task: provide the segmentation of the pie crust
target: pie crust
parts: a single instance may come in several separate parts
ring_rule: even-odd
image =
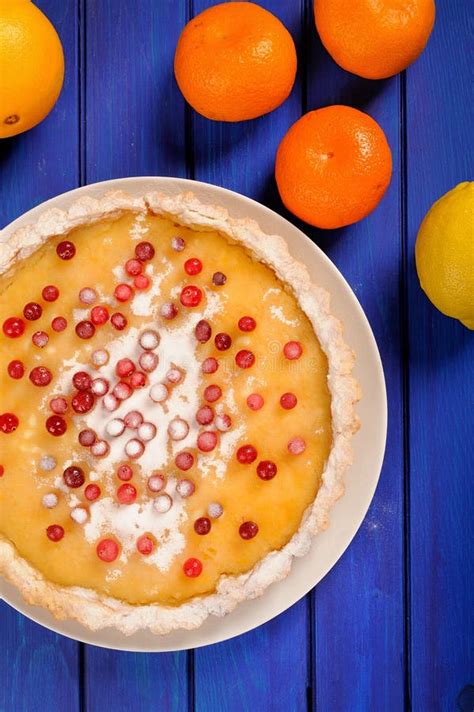
[[[161,604],[133,605],[89,589],[61,586],[51,582],[19,555],[11,542],[0,535],[0,572],[19,589],[27,602],[48,609],[57,619],[75,619],[92,631],[112,626],[128,636],[143,628],[158,634],[166,634],[177,629],[193,629],[201,626],[209,615],[222,616],[230,612],[242,601],[260,596],[270,584],[283,579],[289,574],[293,557],[303,557],[309,550],[313,536],[328,527],[330,508],[344,492],[344,477],[352,462],[351,440],[359,425],[354,406],[360,397],[360,387],[352,375],[355,357],[343,339],[341,323],[330,313],[330,298],[328,292],[313,284],[304,265],[297,262],[290,256],[285,241],[279,236],[265,234],[252,219],[232,219],[224,208],[202,204],[192,193],[171,196],[153,192],[138,198],[121,192],[111,192],[98,199],[86,196],[74,202],[67,211],[52,209],[42,214],[36,223],[19,229],[7,239],[0,237],[0,275],[36,251],[51,237],[68,234],[74,228],[121,216],[124,211],[165,216],[177,224],[189,227],[196,231],[218,231],[234,242],[243,245],[259,261],[269,266],[294,294],[301,308],[310,320],[320,344],[328,359],[328,385],[331,396],[332,447],[322,475],[321,485],[313,502],[306,510],[299,528],[285,546],[268,554],[249,571],[238,576],[220,576],[215,593],[194,598],[178,606],[166,606]]]

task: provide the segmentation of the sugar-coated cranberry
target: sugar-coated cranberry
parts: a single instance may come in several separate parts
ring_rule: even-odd
[[[218,430],[222,432],[225,432],[231,429],[232,421],[229,415],[225,413],[222,413],[217,415],[215,423]]]
[[[237,451],[236,456],[238,461],[242,464],[250,464],[256,460],[258,454],[255,447],[249,444],[240,447]]]
[[[211,528],[211,523],[209,518],[205,517],[201,517],[196,519],[194,523],[194,529],[197,534],[202,535],[206,535],[210,532]]]
[[[126,302],[130,300],[134,295],[134,291],[132,287],[127,284],[123,283],[116,286],[114,291],[114,295],[116,299],[120,302]]]
[[[70,241],[62,241],[57,245],[56,250],[58,256],[63,260],[70,260],[75,256],[76,252],[76,248],[74,244]]]
[[[139,411],[135,410],[131,411],[124,416],[124,422],[126,427],[130,429],[135,430],[142,424],[144,419],[142,414]]]
[[[174,368],[169,369],[166,374],[166,381],[172,384],[176,384],[181,382],[183,378],[183,374],[181,370],[177,368],[173,367]]]
[[[157,430],[156,426],[150,422],[143,422],[138,428],[138,436],[141,441],[146,442],[152,440],[156,436]]]
[[[90,447],[93,445],[97,438],[95,431],[89,429],[85,429],[80,431],[78,436],[78,440],[81,445],[85,447]]]
[[[80,414],[84,414],[90,411],[93,407],[95,403],[95,399],[93,394],[88,391],[78,391],[72,398],[71,403],[72,407],[75,412]]]
[[[213,519],[217,519],[221,517],[224,511],[223,507],[220,503],[216,502],[211,502],[208,506],[208,507],[207,511],[209,516]]]
[[[127,261],[125,265],[125,270],[128,275],[132,276],[136,276],[142,273],[143,269],[143,265],[141,261],[137,259],[132,258]]]
[[[63,478],[65,483],[68,487],[76,489],[80,487],[84,484],[85,480],[85,476],[83,471],[80,467],[75,465],[71,465],[63,471]]]
[[[133,472],[132,468],[128,465],[127,464],[123,464],[118,467],[117,472],[117,477],[121,480],[126,482],[133,478]]]
[[[10,362],[7,367],[7,371],[10,377],[17,380],[23,378],[25,371],[25,367],[22,361],[15,359]]]
[[[99,326],[105,324],[109,319],[109,311],[107,307],[101,305],[97,305],[91,309],[90,318],[93,324]]]
[[[277,467],[274,462],[267,460],[263,460],[258,463],[257,468],[257,473],[259,477],[263,480],[269,480],[274,478],[277,473]]]
[[[138,459],[144,453],[145,447],[143,443],[139,440],[134,438],[128,441],[125,446],[125,452],[128,458],[133,459]]]
[[[49,341],[49,337],[47,333],[43,331],[36,331],[32,336],[32,343],[39,348],[43,348],[47,345]]]
[[[143,290],[147,289],[150,285],[150,278],[145,275],[139,275],[134,278],[134,279],[133,283],[135,288],[139,290]]]
[[[111,393],[107,393],[103,399],[102,404],[105,409],[110,412],[117,410],[120,405],[120,401],[116,396]]]
[[[23,335],[25,328],[25,324],[24,320],[18,317],[10,317],[5,320],[3,324],[3,331],[6,336],[10,338],[17,338]]]
[[[65,398],[60,396],[55,396],[57,397],[52,398],[49,404],[50,408],[53,413],[57,414],[62,415],[66,413],[68,409],[68,404]]]
[[[264,403],[263,397],[260,394],[254,393],[248,396],[246,400],[247,405],[250,409],[255,411],[259,410],[263,407]]]
[[[146,534],[142,534],[137,540],[136,545],[137,549],[142,555],[147,556],[151,554],[155,548],[155,544],[152,538]]]
[[[219,364],[217,360],[213,357],[207,357],[203,362],[201,368],[203,373],[207,374],[211,374],[216,372],[219,368]]]
[[[201,289],[194,285],[186,285],[182,290],[180,296],[180,301],[183,306],[188,307],[194,307],[198,306],[202,299],[203,294]]]
[[[113,327],[118,331],[124,330],[127,325],[128,321],[126,317],[120,312],[115,312],[111,317],[111,322]]]
[[[249,316],[244,316],[239,319],[238,326],[241,331],[245,332],[249,332],[253,331],[256,327],[256,323],[255,319]]]
[[[91,447],[91,454],[95,457],[102,458],[107,456],[110,451],[110,446],[108,442],[104,440],[97,439]]]
[[[192,468],[194,464],[194,456],[190,452],[184,451],[177,454],[175,458],[175,463],[178,468],[183,471],[186,471]]]
[[[64,528],[59,525],[54,524],[47,527],[46,532],[47,537],[53,542],[57,542],[61,540],[64,536]]]
[[[136,366],[132,360],[128,358],[123,358],[118,361],[115,368],[116,374],[120,377],[125,377],[129,376],[136,370]]]
[[[183,418],[176,417],[169,423],[167,431],[172,440],[179,441],[184,439],[188,435],[189,431],[189,424]]]
[[[49,385],[52,379],[52,374],[50,370],[46,367],[42,366],[37,366],[32,369],[29,375],[29,378],[32,383],[37,386],[42,387]]]
[[[19,424],[19,420],[17,416],[12,413],[4,413],[0,415],[0,431],[6,434],[10,434],[18,428]]]
[[[199,424],[203,425],[207,425],[213,422],[214,418],[214,410],[208,405],[200,407],[196,414],[196,420]]]
[[[212,279],[212,283],[216,286],[222,286],[226,283],[227,279],[226,275],[223,273],[219,271],[218,271],[213,274]]]
[[[168,302],[161,305],[160,310],[160,314],[164,319],[171,320],[176,317],[178,313],[178,308],[173,302]]]
[[[109,383],[106,379],[102,378],[97,378],[92,380],[91,386],[91,390],[93,394],[100,397],[105,395],[108,391],[109,387]]]
[[[218,440],[218,434],[214,431],[204,431],[199,434],[197,440],[197,445],[198,449],[202,452],[210,452],[216,448]]]
[[[222,389],[217,385],[213,384],[206,387],[204,391],[204,397],[207,402],[215,402],[221,398],[222,394]]]
[[[258,533],[259,529],[257,524],[251,521],[246,521],[240,525],[239,529],[239,533],[242,539],[249,540],[255,537]]]
[[[207,320],[201,319],[197,324],[195,328],[195,335],[198,342],[202,343],[206,343],[210,339],[212,334],[212,330],[211,326]]]
[[[91,321],[87,320],[79,321],[75,327],[75,331],[78,337],[82,339],[89,339],[93,337],[95,333],[95,326]]]
[[[188,479],[182,479],[178,481],[176,486],[176,490],[182,498],[187,498],[191,496],[195,491],[195,483]]]
[[[96,551],[98,558],[105,562],[109,563],[114,561],[118,557],[119,551],[119,546],[115,540],[106,538],[101,540],[96,547]]]
[[[157,474],[152,475],[148,478],[147,485],[149,490],[153,492],[159,492],[164,488],[165,484],[165,476],[159,473],[155,473]]]
[[[72,378],[72,382],[75,388],[80,391],[86,391],[91,388],[92,380],[91,376],[87,372],[83,371],[79,371],[74,374]]]
[[[132,484],[128,483],[123,483],[117,490],[117,497],[118,501],[122,504],[132,504],[136,500],[137,494],[137,490]]]
[[[238,352],[235,357],[235,362],[239,368],[246,369],[250,368],[254,365],[255,361],[255,355],[249,350],[243,349]]]
[[[94,501],[100,497],[101,493],[101,489],[96,483],[88,484],[84,491],[84,495],[88,501]]]
[[[304,439],[300,437],[293,437],[288,443],[287,448],[290,453],[294,455],[298,455],[303,453],[306,449],[306,443]]]
[[[162,493],[154,500],[153,505],[157,512],[163,514],[168,512],[171,508],[173,504],[173,501],[169,494],[165,493]]]
[[[140,334],[139,340],[140,346],[144,349],[149,351],[153,350],[157,348],[160,342],[160,335],[158,331],[151,329],[147,329]]]
[[[202,262],[197,258],[189,258],[184,264],[184,268],[185,272],[189,275],[195,275],[199,274],[202,270]]]
[[[121,435],[125,429],[125,422],[120,418],[116,418],[109,421],[106,426],[106,433],[112,437],[117,437]]]
[[[292,409],[296,406],[297,402],[297,397],[292,393],[288,392],[283,394],[280,399],[280,404],[284,409],[288,410]]]
[[[147,384],[147,377],[143,372],[137,371],[131,375],[130,380],[130,384],[133,389],[137,389],[142,388]]]
[[[59,296],[59,290],[56,286],[52,285],[48,285],[43,288],[42,293],[42,298],[47,302],[53,302],[57,300]]]
[[[225,333],[218,333],[215,337],[214,341],[216,348],[220,351],[224,351],[230,348],[232,344],[232,340],[229,334]]]
[[[285,357],[289,360],[296,360],[300,358],[302,354],[303,350],[301,343],[297,341],[290,341],[285,344],[283,349]]]
[[[41,317],[43,310],[39,303],[34,302],[30,302],[25,305],[23,310],[23,314],[26,320],[33,321],[37,320]]]
[[[196,558],[192,557],[184,561],[183,568],[184,574],[188,577],[192,578],[197,577],[202,573],[203,566],[200,560]]]
[[[172,238],[171,242],[171,246],[174,251],[179,252],[183,251],[184,250],[186,245],[185,241],[182,237],[176,236]]]
[[[158,356],[154,353],[148,351],[141,354],[138,361],[140,366],[144,371],[148,373],[153,372],[156,368],[159,361]]]
[[[79,295],[79,301],[83,304],[89,305],[93,304],[97,301],[98,297],[96,290],[90,287],[85,287],[80,290]]]
[[[133,390],[129,384],[123,381],[119,381],[121,382],[117,383],[113,390],[113,395],[120,401],[128,399],[132,394]]]
[[[143,241],[137,244],[135,248],[135,254],[138,260],[143,262],[152,260],[155,254],[155,250],[153,246],[150,242]]]
[[[46,428],[48,432],[52,435],[56,437],[62,436],[66,432],[67,428],[67,424],[63,417],[59,415],[51,415],[46,421]]]
[[[60,332],[64,331],[67,327],[67,321],[64,317],[60,316],[58,316],[52,319],[51,325],[52,329],[56,332]]]

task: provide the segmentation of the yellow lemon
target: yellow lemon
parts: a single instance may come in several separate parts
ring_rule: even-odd
[[[432,303],[445,315],[458,319],[469,329],[474,329],[474,182],[463,182],[440,198],[431,208],[425,217],[418,233],[415,249],[416,266],[421,286]]]

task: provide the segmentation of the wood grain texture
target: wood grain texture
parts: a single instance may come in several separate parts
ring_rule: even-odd
[[[76,46],[77,36],[77,9],[75,1],[65,4],[52,0],[43,0],[39,5],[55,25],[64,46],[67,71],[65,82],[59,101],[47,120],[32,130],[17,137],[0,142],[0,225],[2,226],[39,203],[76,185],[78,176],[78,140],[77,79]],[[0,657],[0,712],[43,712],[46,708],[74,712],[79,709],[80,692],[78,644],[64,637],[51,633],[18,614],[2,602],[0,608],[0,636],[2,653]],[[65,154],[70,157],[64,162]]]
[[[431,305],[420,289],[414,265],[414,244],[420,223],[431,204],[458,183],[474,178],[472,103],[472,65],[467,47],[472,40],[468,25],[473,18],[473,5],[460,0],[445,0],[437,4],[438,14],[429,49],[407,74],[407,149],[408,276],[410,421],[409,426],[411,618],[411,692],[413,709],[435,712],[454,709],[469,710],[474,708],[474,567],[472,544],[474,540],[474,504],[472,478],[474,471],[473,441],[474,423],[474,335],[456,321],[445,317]],[[474,215],[471,233],[474,241]]]

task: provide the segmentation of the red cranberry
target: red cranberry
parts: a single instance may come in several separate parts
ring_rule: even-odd
[[[117,477],[121,480],[126,482],[133,478],[133,472],[132,468],[128,465],[124,464],[124,465],[119,466],[117,470]]]
[[[259,477],[263,480],[270,480],[274,478],[277,472],[277,466],[271,461],[265,460],[258,463],[257,469],[257,473]]]
[[[235,359],[237,366],[243,369],[247,369],[253,366],[255,362],[255,355],[251,351],[243,349],[245,350],[241,350],[236,354]]]
[[[137,494],[137,490],[133,485],[128,483],[123,483],[117,490],[117,497],[118,501],[122,504],[132,504],[136,500]]]
[[[132,374],[136,369],[135,365],[131,359],[127,358],[123,358],[118,361],[116,365],[116,370],[115,368],[116,374],[120,377],[126,377]]]
[[[127,325],[128,321],[126,317],[120,312],[112,313],[111,320],[112,325],[116,330],[120,331],[124,330]]]
[[[51,325],[52,329],[56,332],[60,332],[64,331],[67,327],[67,321],[64,317],[58,316],[52,319]]]
[[[67,428],[67,424],[63,417],[56,415],[51,415],[46,421],[46,428],[48,432],[52,435],[56,437],[62,436],[66,432]]]
[[[7,370],[10,377],[17,380],[22,378],[24,374],[25,370],[24,364],[19,360],[12,360],[8,365]]]
[[[25,305],[23,312],[24,318],[30,321],[34,321],[39,319],[41,317],[43,310],[40,304],[34,302],[30,302]]]
[[[100,305],[93,307],[90,314],[90,318],[93,324],[98,326],[104,324],[108,321],[109,317],[109,313],[108,308],[104,306]]]
[[[151,554],[155,548],[155,544],[153,540],[149,535],[143,534],[137,540],[136,545],[137,549],[142,555],[147,556]]]
[[[92,380],[91,376],[87,372],[83,371],[79,371],[73,375],[72,382],[75,388],[79,391],[86,391],[91,388]]]
[[[113,562],[118,556],[119,552],[119,547],[116,541],[112,539],[103,539],[97,544],[96,551],[98,558],[107,563]]]
[[[68,409],[68,403],[64,397],[57,396],[57,397],[52,398],[49,404],[51,411],[56,414],[61,415],[66,413]]]
[[[93,430],[89,429],[85,429],[80,432],[78,436],[78,440],[81,445],[85,447],[90,447],[95,443],[97,438],[96,434]]]
[[[18,428],[19,424],[19,420],[17,416],[12,413],[5,413],[0,416],[0,431],[6,434],[10,434]]]
[[[216,426],[219,431],[224,432],[229,431],[232,425],[232,420],[228,414],[223,413],[216,416]]]
[[[244,316],[239,319],[238,326],[240,330],[245,332],[249,332],[253,331],[256,327],[256,320],[249,316]]]
[[[85,488],[84,493],[85,496],[88,501],[93,501],[99,498],[101,494],[101,489],[96,483],[91,483]]]
[[[144,241],[137,244],[135,248],[135,254],[138,260],[144,262],[153,259],[155,252],[153,245],[149,242]]]
[[[218,271],[214,273],[212,277],[212,281],[215,286],[222,286],[226,283],[227,279],[226,275],[223,273]]]
[[[302,347],[299,341],[290,341],[285,344],[283,349],[285,357],[289,360],[296,360],[300,358],[304,349]]]
[[[147,383],[147,378],[145,374],[141,372],[137,371],[131,375],[130,381],[130,385],[131,385],[133,389],[143,388]]]
[[[187,471],[187,470],[191,469],[194,463],[194,456],[188,452],[184,451],[177,454],[175,458],[175,463],[178,468],[183,471]]]
[[[220,399],[222,395],[222,389],[217,385],[213,384],[206,387],[204,391],[204,396],[205,400],[212,403]]]
[[[215,373],[218,369],[219,365],[217,360],[213,357],[209,357],[204,360],[201,367],[203,372],[204,373],[208,374]]]
[[[238,461],[242,464],[250,464],[256,460],[257,456],[257,451],[255,447],[249,444],[240,447],[237,451],[236,456]]]
[[[188,285],[183,288],[181,292],[180,299],[182,305],[186,307],[194,307],[198,306],[201,301],[202,297],[202,291],[199,287],[192,285]]]
[[[193,557],[186,560],[183,565],[183,570],[186,576],[191,578],[198,577],[202,572],[203,566],[200,560]]]
[[[241,537],[245,540],[249,540],[255,537],[258,533],[259,529],[257,524],[251,521],[243,522],[239,528],[239,533]]]
[[[114,295],[117,300],[121,302],[127,302],[133,297],[134,293],[133,289],[130,285],[122,283],[124,284],[118,284],[114,291]]]
[[[83,320],[78,323],[75,328],[76,333],[79,338],[84,339],[90,339],[95,333],[95,327],[92,322],[87,320]]]
[[[300,437],[293,437],[288,443],[287,447],[289,452],[294,455],[298,455],[303,453],[306,449],[306,443],[304,439]]]
[[[136,276],[142,273],[143,269],[143,265],[141,261],[137,259],[129,259],[125,265],[125,270],[128,275],[132,276]]]
[[[34,385],[42,387],[49,385],[52,379],[52,374],[50,370],[46,367],[42,366],[38,366],[33,368],[29,375],[29,379]]]
[[[64,529],[62,526],[53,524],[47,527],[46,532],[47,536],[51,541],[56,542],[60,541],[64,536]]]
[[[160,309],[160,314],[164,319],[171,320],[176,317],[178,313],[178,309],[176,305],[172,302],[168,302],[163,304]]]
[[[223,351],[227,350],[232,346],[232,340],[229,334],[223,333],[218,333],[215,337],[214,341],[216,347],[219,351]]]
[[[210,532],[211,528],[211,524],[210,520],[206,517],[201,517],[196,519],[194,523],[194,529],[197,534],[202,535],[206,535]]]
[[[195,258],[190,258],[184,263],[184,267],[185,271],[188,275],[195,275],[199,274],[202,270],[202,263],[199,259]]]
[[[73,465],[66,468],[63,472],[63,478],[65,483],[68,487],[76,489],[82,486],[85,482],[85,478],[83,470],[77,466]]]
[[[10,317],[4,321],[3,326],[3,331],[6,336],[10,338],[17,338],[23,335],[25,328],[25,323],[22,318],[16,317]]]
[[[36,331],[32,336],[32,343],[39,348],[44,348],[47,344],[49,340],[49,337],[47,333],[43,331]]]
[[[71,401],[72,408],[75,412],[80,414],[84,414],[90,411],[93,407],[95,403],[95,399],[93,394],[88,391],[80,391],[74,395]]]
[[[195,328],[195,335],[198,342],[202,343],[206,343],[211,338],[212,330],[210,325],[208,321],[201,319],[197,324]]]
[[[280,404],[283,408],[288,410],[292,409],[296,406],[297,402],[297,397],[292,393],[286,393],[281,396],[280,400]]]
[[[57,300],[59,296],[59,290],[56,286],[52,285],[48,285],[43,288],[42,293],[42,298],[47,302],[53,302]]]
[[[197,422],[202,425],[207,425],[211,423],[214,419],[214,413],[213,409],[209,406],[203,406],[197,411],[196,418]]]
[[[72,242],[68,241],[61,241],[57,246],[56,251],[58,256],[63,260],[69,260],[73,258],[76,254],[76,250],[75,246]]]
[[[134,278],[134,285],[136,289],[140,290],[144,290],[148,288],[150,284],[150,279],[145,275],[139,275]]]
[[[0,477],[3,477],[5,471],[4,466],[0,465]]]
[[[259,410],[263,407],[264,403],[264,398],[259,394],[255,393],[248,396],[246,401],[249,408],[255,411]]]
[[[198,449],[202,452],[210,452],[216,448],[218,440],[218,434],[214,431],[205,431],[200,433],[197,439],[197,445]]]

